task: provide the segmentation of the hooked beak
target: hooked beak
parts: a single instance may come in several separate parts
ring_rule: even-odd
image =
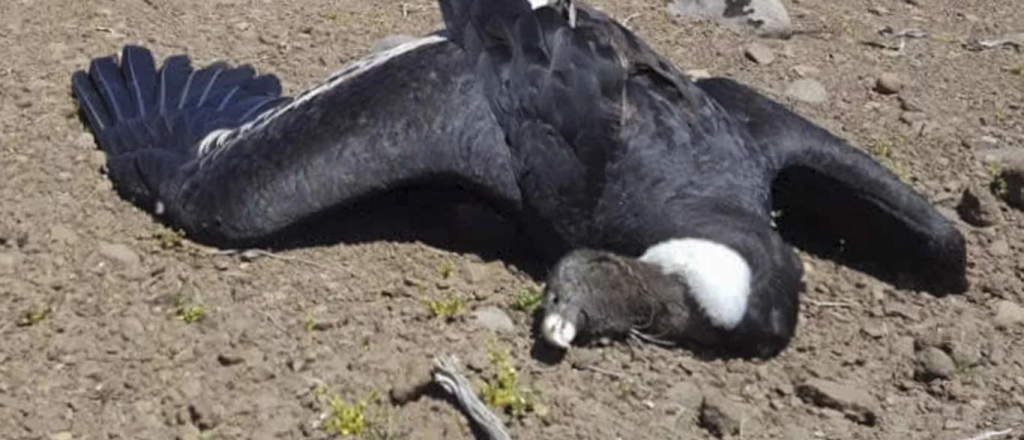
[[[577,328],[571,319],[557,312],[549,312],[544,318],[542,325],[542,333],[545,339],[551,344],[563,349],[568,349],[575,338],[577,334]]]

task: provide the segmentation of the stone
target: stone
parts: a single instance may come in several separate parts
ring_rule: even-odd
[[[102,243],[98,247],[98,252],[105,257],[118,262],[129,268],[136,268],[140,266],[141,262],[140,257],[132,250],[127,246],[122,244]]]
[[[1024,323],[1024,308],[1013,302],[1005,300],[1000,300],[994,304],[993,308],[994,312],[993,323],[997,328],[1004,329],[1010,328]]]
[[[868,392],[860,388],[821,379],[810,379],[797,386],[796,393],[802,400],[820,407],[832,409],[841,412],[848,418],[858,423],[870,426],[875,425],[878,421],[877,402]]]
[[[814,77],[820,74],[820,69],[816,67],[807,65],[797,65],[792,67],[792,70],[794,73],[802,78]]]
[[[765,65],[771,64],[775,59],[775,55],[771,48],[761,43],[752,43],[746,47],[745,52],[746,57],[758,64]]]
[[[1011,256],[1013,252],[1008,242],[1004,239],[1000,239],[993,242],[989,247],[988,251],[990,255],[998,258]]]
[[[498,307],[490,306],[486,306],[472,311],[473,322],[479,327],[498,332],[503,332],[510,333],[515,331],[515,327],[514,323],[507,313]]]
[[[965,188],[961,195],[961,199],[956,208],[959,215],[965,222],[973,226],[980,227],[987,227],[1000,224],[1003,220],[1003,216],[999,207],[999,203],[995,196],[989,191],[972,184]]]
[[[807,78],[803,78],[792,82],[785,88],[785,94],[791,97],[804,102],[815,104],[823,103],[828,101],[829,97],[827,92],[823,85],[818,80]]]
[[[902,91],[905,85],[902,79],[898,75],[891,73],[884,73],[877,78],[875,89],[879,92],[885,94],[897,94]]]
[[[74,244],[78,242],[78,237],[75,232],[63,225],[53,225],[50,230],[50,240],[54,242],[70,245]]]
[[[917,365],[915,374],[918,379],[926,382],[938,379],[951,379],[956,371],[956,367],[951,357],[942,350],[935,347],[926,347],[919,352],[917,356]]]

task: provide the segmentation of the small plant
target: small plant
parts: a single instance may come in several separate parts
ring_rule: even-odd
[[[184,297],[179,295],[175,300],[175,316],[182,321],[189,324],[199,321],[205,316],[205,307],[197,304],[186,304]]]
[[[536,288],[531,287],[522,290],[513,295],[512,304],[512,308],[521,311],[528,313],[532,313],[543,302],[543,294],[541,290]]]
[[[184,233],[178,230],[174,230],[166,228],[162,228],[152,234],[153,238],[157,240],[162,249],[174,249],[183,247],[184,243]]]
[[[986,164],[986,169],[989,175],[992,179],[991,187],[995,194],[1001,198],[1005,199],[1008,193],[1008,185],[1005,179],[1002,175],[1002,164],[998,161],[991,161]]]
[[[442,279],[447,279],[455,273],[455,268],[454,264],[450,261],[446,260],[437,267],[438,273]]]
[[[422,299],[430,312],[435,317],[449,319],[453,318],[465,312],[465,301],[459,296],[449,292],[444,299],[434,299],[426,298]]]
[[[323,418],[322,427],[325,431],[342,436],[360,436],[369,431],[377,432],[375,420],[379,417],[367,415],[367,410],[372,406],[380,406],[380,400],[376,391],[371,391],[368,397],[356,403],[349,403],[337,395],[333,394],[325,385],[318,385],[313,390],[314,396],[322,403],[327,405],[327,412]]]
[[[508,353],[489,348],[488,357],[491,365],[496,371],[495,377],[481,385],[480,394],[482,400],[488,405],[501,410],[514,417],[521,417],[535,409],[535,402],[531,392],[525,392],[519,389],[519,376],[517,371],[510,361]]]
[[[40,305],[36,304],[29,308],[29,310],[25,311],[15,324],[20,327],[24,327],[33,326],[44,320],[53,310],[47,305]]]

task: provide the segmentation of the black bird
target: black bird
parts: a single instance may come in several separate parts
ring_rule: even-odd
[[[308,220],[405,187],[447,188],[473,195],[519,222],[540,247],[559,256],[547,279],[542,331],[547,342],[564,347],[591,337],[636,335],[673,344],[697,343],[741,356],[772,356],[787,346],[796,326],[802,273],[801,261],[772,224],[772,209],[783,209],[779,231],[793,231],[792,239],[826,254],[839,239],[846,239],[842,258],[897,281],[905,278],[938,294],[966,290],[963,237],[917,193],[863,153],[782,106],[731,80],[718,78],[693,83],[625,27],[594,9],[561,1],[481,0],[440,0],[447,29],[353,62],[318,85],[293,97],[282,97],[277,77],[219,63],[195,70],[185,56],[169,57],[158,70],[148,49],[126,45],[119,60],[103,56],[72,76],[72,91],[100,148],[108,154],[107,172],[121,196],[196,240],[219,246],[239,247],[266,244]]]

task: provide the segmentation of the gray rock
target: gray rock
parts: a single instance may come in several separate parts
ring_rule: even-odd
[[[998,201],[992,193],[986,189],[980,188],[975,185],[970,185],[963,190],[960,202],[957,206],[957,211],[961,218],[967,223],[977,227],[987,227],[999,224],[1003,221],[1003,216],[1000,210]]]
[[[822,84],[818,80],[807,78],[792,81],[785,89],[785,94],[798,100],[814,104],[820,104],[828,101],[829,97],[827,92]]]
[[[723,25],[746,30],[762,37],[788,39],[793,34],[790,16],[784,5],[778,0],[674,0],[668,7],[669,12],[674,15],[687,18],[713,21]]]
[[[997,328],[1004,329],[1020,325],[1024,322],[1024,307],[1010,301],[1002,300],[996,303],[993,307],[994,312],[993,323]]]
[[[896,94],[902,91],[905,85],[903,80],[897,75],[889,72],[881,74],[876,81],[876,85],[875,87],[878,92],[885,94]]]
[[[820,74],[820,69],[816,67],[807,65],[798,65],[791,67],[794,73],[802,78],[814,77]]]
[[[140,257],[132,250],[128,247],[122,244],[102,243],[97,247],[100,255],[120,263],[129,268],[136,268],[140,266],[141,262]]]
[[[797,395],[804,401],[821,407],[833,409],[841,412],[848,418],[858,423],[871,426],[875,425],[878,421],[877,402],[869,393],[862,389],[821,379],[810,379],[797,386]]]
[[[749,430],[756,421],[757,417],[752,409],[740,403],[731,401],[724,396],[716,392],[709,392],[704,397],[699,420],[700,425],[719,438],[741,435],[741,428]]]
[[[1001,239],[995,241],[990,245],[988,250],[990,255],[997,257],[1008,257],[1013,253],[1008,242],[1005,240]]]
[[[926,382],[938,379],[948,379],[952,378],[956,371],[956,367],[951,357],[942,350],[935,347],[926,347],[917,354],[917,365],[915,374],[918,379]]]
[[[747,46],[745,50],[745,55],[751,60],[762,65],[768,65],[775,61],[775,55],[771,48],[761,43],[754,43]]]
[[[472,313],[473,321],[477,326],[497,332],[514,332],[515,328],[514,323],[507,313],[498,307],[491,306],[487,306],[474,310]]]

